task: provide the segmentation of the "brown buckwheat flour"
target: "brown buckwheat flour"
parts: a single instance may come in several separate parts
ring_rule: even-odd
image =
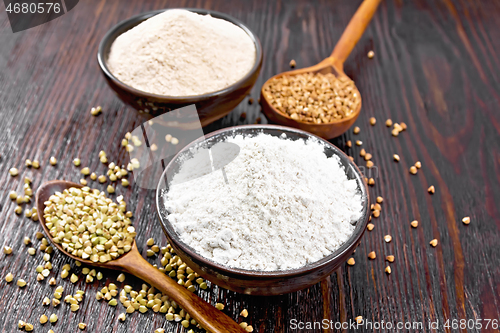
[[[252,68],[256,59],[256,50],[253,41],[245,31],[230,22],[207,15],[201,15],[185,10],[168,10],[145,21],[119,36],[112,45],[108,59],[108,65],[111,71],[119,80],[136,89],[155,94],[173,96],[184,96],[205,94],[223,89],[243,78]]]

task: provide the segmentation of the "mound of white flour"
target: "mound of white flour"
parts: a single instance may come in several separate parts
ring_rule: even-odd
[[[151,93],[172,96],[184,96],[205,94],[223,89],[243,78],[252,68],[256,59],[256,51],[254,43],[246,32],[232,23],[206,15],[201,15],[185,10],[168,10],[145,21],[116,38],[111,47],[107,63],[110,70],[119,80],[134,88]]]
[[[179,174],[175,175],[169,190],[164,199],[169,213],[169,219],[182,240],[203,256],[221,264],[242,269],[265,271],[282,270],[297,268],[316,261],[330,254],[342,245],[352,234],[354,227],[351,223],[360,218],[362,209],[362,200],[355,180],[349,180],[336,155],[327,159],[322,145],[316,141],[296,141],[260,134],[254,137],[237,136],[226,141],[237,144],[240,148],[239,155],[224,168],[228,182],[224,178],[221,169],[185,182],[185,175],[190,173],[186,168],[192,168],[196,175],[196,155],[182,165]],[[176,181],[182,177],[182,182]],[[201,158],[202,163],[207,159]]]

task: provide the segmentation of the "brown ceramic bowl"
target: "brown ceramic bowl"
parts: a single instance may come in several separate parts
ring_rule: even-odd
[[[179,162],[183,156],[189,155],[190,148],[202,143],[208,147],[236,134],[253,135],[263,132],[275,136],[280,136],[283,132],[291,140],[306,139],[313,137],[318,139],[324,144],[326,156],[338,155],[342,164],[345,168],[349,179],[355,179],[363,201],[363,208],[362,217],[357,221],[355,229],[349,240],[336,251],[328,256],[318,261],[297,269],[282,271],[253,271],[228,267],[212,261],[200,255],[192,248],[181,241],[168,219],[168,212],[165,207],[162,197],[167,190],[166,182],[161,180],[158,186],[156,198],[157,204],[157,211],[164,231],[171,245],[183,261],[196,272],[206,279],[215,283],[220,286],[237,292],[254,295],[275,295],[287,293],[306,288],[317,283],[329,275],[349,258],[358,245],[367,225],[369,214],[369,196],[364,177],[356,165],[339,149],[330,143],[316,136],[301,130],[275,125],[248,125],[226,128],[212,133],[189,144],[176,155],[167,166],[161,179],[170,179],[180,168]]]
[[[256,62],[250,71],[241,79],[227,88],[207,94],[190,96],[169,96],[152,94],[130,87],[119,80],[112,74],[107,65],[107,58],[112,44],[118,36],[151,17],[170,9],[157,10],[140,14],[123,21],[119,23],[106,33],[100,43],[97,56],[99,65],[108,84],[123,101],[139,111],[156,116],[187,105],[195,104],[198,112],[201,125],[205,126],[226,115],[234,109],[245,97],[249,93],[256,81],[261,69],[263,56],[259,39],[253,32],[240,21],[226,14],[210,10],[185,8],[187,10],[200,14],[209,14],[214,17],[226,20],[236,25],[245,31],[254,42],[256,50]]]

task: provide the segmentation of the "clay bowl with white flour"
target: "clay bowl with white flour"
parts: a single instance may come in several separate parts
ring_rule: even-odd
[[[243,31],[245,36],[253,43],[255,54],[255,59],[250,65],[246,61],[246,66],[249,70],[236,81],[218,90],[200,94],[194,93],[188,95],[151,93],[135,88],[121,80],[115,75],[108,61],[113,44],[121,35],[156,15],[171,11],[176,9],[165,9],[142,13],[119,23],[109,30],[100,42],[97,57],[98,63],[108,84],[123,102],[131,106],[141,113],[146,113],[155,116],[189,105],[195,104],[198,112],[199,120],[194,118],[192,123],[183,119],[179,126],[186,129],[198,128],[201,121],[201,126],[205,126],[228,114],[245,98],[252,88],[256,81],[261,69],[263,56],[260,42],[257,36],[246,26],[240,21],[226,14],[210,10],[186,8],[184,10],[202,15],[209,15],[214,18],[223,20],[232,24]],[[168,84],[169,77],[162,76],[161,80]],[[210,37],[205,34],[202,39],[209,43]],[[229,57],[233,52],[229,48],[226,53]],[[176,61],[175,54],[170,61]],[[202,62],[201,55],[196,61]],[[194,77],[198,73],[190,73]]]
[[[230,290],[251,295],[277,295],[293,292],[313,285],[330,275],[351,256],[358,245],[368,223],[370,202],[367,188],[363,175],[356,165],[339,149],[327,141],[305,131],[277,125],[247,125],[227,128],[209,134],[193,142],[180,151],[166,167],[157,188],[156,202],[158,215],[164,232],[175,251],[187,265],[204,278]],[[352,215],[352,219],[343,220],[339,223],[348,223],[349,232],[344,234],[342,242],[330,252],[323,252],[318,260],[314,259],[301,266],[275,269],[252,269],[237,267],[219,262],[215,257],[210,259],[188,243],[179,232],[179,216],[167,198],[175,193],[176,177],[182,174],[184,166],[200,151],[199,147],[205,148],[211,152],[212,170],[208,176],[213,175],[225,180],[228,185],[232,180],[236,185],[239,180],[245,177],[243,173],[235,172],[235,165],[242,165],[241,160],[254,155],[253,151],[249,154],[244,151],[246,146],[239,144],[242,150],[234,149],[230,146],[225,148],[229,152],[227,160],[219,159],[218,166],[214,167],[218,158],[216,154],[216,148],[220,143],[241,142],[247,138],[261,138],[265,136],[266,140],[282,140],[304,145],[307,149],[299,148],[303,151],[311,149],[306,142],[313,142],[318,145],[315,149],[317,154],[326,156],[317,158],[337,161],[336,167],[326,168],[322,171],[324,175],[342,170],[345,182],[349,185],[346,192],[353,193],[359,201],[356,205],[357,213]],[[198,221],[189,221],[191,230],[202,231],[192,238],[202,239],[210,236],[201,229],[208,223],[214,225],[227,223],[220,220],[214,221],[210,214],[212,210],[210,200],[200,200],[200,196],[192,202],[194,206],[202,206],[201,201],[208,202],[208,206],[203,206],[198,215],[202,219]],[[206,163],[192,163],[201,170],[196,172],[195,178],[184,178],[193,183],[185,185],[181,182],[182,188],[193,185],[200,186],[208,181],[198,177],[208,177],[201,171]],[[315,244],[304,240],[309,238],[300,237],[300,242],[287,242],[299,258],[303,248],[308,250]],[[330,216],[336,216],[336,207],[331,215],[321,214],[316,216],[320,219],[327,215],[326,220],[322,220],[321,228],[318,234],[339,222],[330,222]],[[266,256],[244,254],[248,263],[259,265],[260,261],[270,256],[268,252],[258,252]],[[250,242],[256,234],[241,237],[241,233],[230,241],[237,246],[240,240],[245,239]],[[209,197],[219,201],[224,190],[222,184],[222,192],[213,191]],[[322,197],[331,198],[330,191],[326,190],[321,193]],[[295,226],[302,227],[303,221],[293,221]],[[257,232],[262,228],[266,228],[266,224],[258,223]],[[289,215],[283,214],[280,222],[288,223],[289,219],[282,218]],[[246,207],[258,207],[244,205],[245,209],[240,210],[239,214],[246,214]],[[256,253],[253,249],[247,249],[243,248],[243,252]],[[273,159],[268,158],[266,163],[275,163]],[[277,255],[271,254],[274,260],[280,260]],[[214,201],[214,206],[221,206],[220,202]],[[279,247],[275,240],[268,241]],[[269,251],[273,251],[274,246],[268,246]],[[252,213],[258,212],[260,208],[256,208]],[[230,193],[235,188],[227,188]],[[235,223],[242,223],[238,218]],[[265,151],[271,150],[268,145]],[[309,208],[310,203],[303,206]],[[338,238],[335,234],[330,238]],[[315,172],[318,168],[314,169],[309,172]],[[250,229],[256,230],[251,224]],[[247,200],[243,194],[242,200]],[[185,212],[187,208],[180,208]],[[235,197],[240,195],[234,192]],[[343,192],[345,187],[340,187]],[[304,209],[301,205],[298,209]],[[206,210],[206,220],[204,216]]]

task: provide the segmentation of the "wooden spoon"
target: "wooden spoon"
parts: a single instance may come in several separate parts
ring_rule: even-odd
[[[62,180],[53,180],[45,183],[38,188],[36,195],[36,205],[40,222],[46,235],[57,248],[66,255],[87,265],[123,271],[131,274],[143,280],[174,300],[202,326],[206,330],[214,333],[231,332],[245,332],[238,324],[225,314],[179,284],[146,261],[139,252],[136,243],[134,242],[131,250],[125,254],[116,259],[103,264],[99,263],[95,263],[89,260],[84,260],[67,252],[58,244],[53,241],[49,231],[45,223],[43,215],[45,207],[44,202],[49,200],[47,199],[56,192],[61,192],[72,187],[82,188],[82,185]]]
[[[301,129],[310,132],[329,140],[342,134],[352,126],[359,115],[361,108],[361,100],[356,109],[345,118],[328,123],[315,124],[307,122],[303,122],[292,119],[289,115],[278,110],[266,99],[265,88],[270,84],[270,80],[284,76],[290,76],[307,73],[319,73],[323,74],[332,73],[338,77],[347,76],[343,71],[343,64],[362,35],[374,14],[381,0],[364,0],[352,18],[330,56],[314,66],[285,72],[279,74],[274,76],[265,82],[261,90],[261,102],[262,110],[268,119],[272,122]],[[356,91],[361,99],[361,96],[356,87]]]

